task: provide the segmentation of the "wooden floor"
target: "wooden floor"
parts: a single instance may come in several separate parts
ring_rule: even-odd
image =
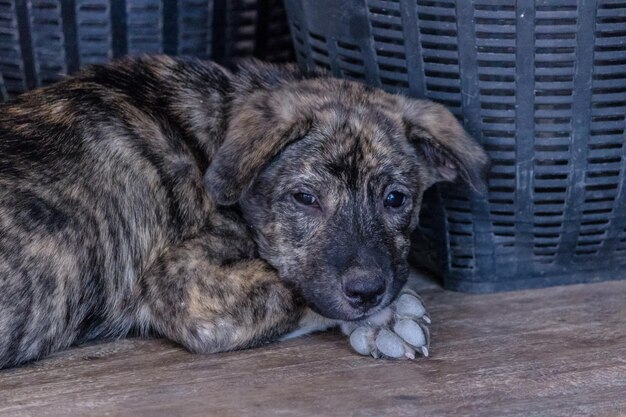
[[[406,362],[378,361],[352,354],[344,337],[334,331],[253,350],[209,356],[192,355],[165,341],[123,340],[77,348],[25,367],[0,372],[0,414],[8,416],[206,416],[447,416],[626,416],[626,281],[611,282],[491,295],[468,295],[431,288],[423,293],[433,320],[432,358]]]

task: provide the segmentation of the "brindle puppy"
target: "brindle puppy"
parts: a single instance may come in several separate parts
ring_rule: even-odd
[[[15,102],[0,106],[0,368],[19,364],[94,338],[119,337],[132,331],[158,333],[196,352],[214,352],[258,345],[291,332],[291,336],[342,323],[356,350],[364,354],[413,357],[416,349],[427,355],[426,315],[416,296],[409,291],[393,304],[407,279],[408,235],[416,225],[423,191],[437,181],[452,181],[458,176],[478,187],[486,155],[464,132],[452,115],[438,104],[384,93],[360,84],[299,72],[295,68],[253,64],[232,73],[213,63],[152,57],[92,67],[55,85],[22,95]]]

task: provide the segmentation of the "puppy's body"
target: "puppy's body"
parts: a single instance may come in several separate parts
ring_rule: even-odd
[[[184,63],[163,59],[145,61],[128,61],[109,68],[97,67],[42,91],[26,94],[13,103],[0,107],[0,333],[0,365],[18,363],[93,337],[122,335],[142,323],[136,315],[144,289],[139,280],[167,249],[198,234],[209,219],[209,233],[224,233],[224,247],[213,245],[211,257],[218,264],[239,255],[252,256],[251,241],[234,242],[229,236],[247,236],[245,223],[220,221],[220,215],[203,187],[202,176],[214,152],[224,137],[231,76],[219,67],[208,64]]]
[[[121,336],[133,330],[157,332],[195,351],[210,352],[256,345],[297,328],[308,304],[324,304],[327,291],[296,278],[302,273],[292,265],[300,261],[311,270],[307,260],[285,256],[295,247],[306,251],[305,236],[278,239],[288,232],[277,227],[294,219],[275,219],[271,214],[276,206],[253,191],[272,192],[262,177],[265,167],[287,144],[261,135],[260,130],[281,130],[289,117],[285,109],[270,102],[276,97],[258,91],[274,91],[278,85],[293,83],[296,87],[281,87],[286,101],[304,97],[309,112],[323,112],[325,108],[336,116],[332,103],[319,96],[333,84],[300,81],[302,75],[289,68],[251,68],[235,75],[214,64],[158,57],[124,61],[107,67],[93,67],[53,86],[20,96],[14,103],[0,106],[0,367],[14,365],[93,338]],[[401,231],[388,231],[393,242],[378,242],[394,252],[387,292],[377,311],[392,301],[406,278],[403,264],[408,246],[408,233],[415,224],[416,211],[408,215]],[[307,136],[315,122],[312,118],[277,135],[282,142],[294,142],[293,135]],[[413,175],[417,189],[436,181],[434,172],[407,166],[402,175]],[[366,88],[334,80],[349,96],[359,96]],[[326,315],[351,318],[346,309],[333,302]],[[332,274],[322,268],[309,273],[324,273],[328,289]],[[422,189],[414,192],[413,201],[418,211]],[[390,107],[389,96],[380,93],[380,105]],[[236,204],[240,199],[245,219]]]

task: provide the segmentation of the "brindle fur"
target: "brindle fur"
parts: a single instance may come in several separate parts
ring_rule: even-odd
[[[262,344],[296,328],[308,305],[325,316],[338,319],[357,319],[380,309],[391,302],[405,281],[409,231],[416,225],[422,191],[438,180],[453,180],[457,174],[476,185],[487,158],[444,108],[433,103],[394,96],[352,82],[336,80],[320,74],[303,74],[290,66],[278,67],[255,63],[231,72],[213,63],[160,57],[145,57],[87,69],[52,86],[27,93],[10,104],[0,105],[0,368],[19,364],[94,338],[121,337],[132,331],[159,333],[197,352],[214,352]],[[345,274],[373,270],[386,276],[386,295],[380,306],[368,311],[351,308],[342,301],[340,283]],[[324,206],[323,215],[306,213],[289,197],[296,187],[314,188]],[[399,213],[388,214],[381,205],[382,194],[390,186],[399,187],[412,199]]]

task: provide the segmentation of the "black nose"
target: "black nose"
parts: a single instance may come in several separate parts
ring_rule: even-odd
[[[353,307],[362,307],[371,308],[379,304],[382,300],[385,289],[385,282],[380,274],[368,273],[364,271],[355,272],[347,274],[343,281],[343,290],[346,297]]]

